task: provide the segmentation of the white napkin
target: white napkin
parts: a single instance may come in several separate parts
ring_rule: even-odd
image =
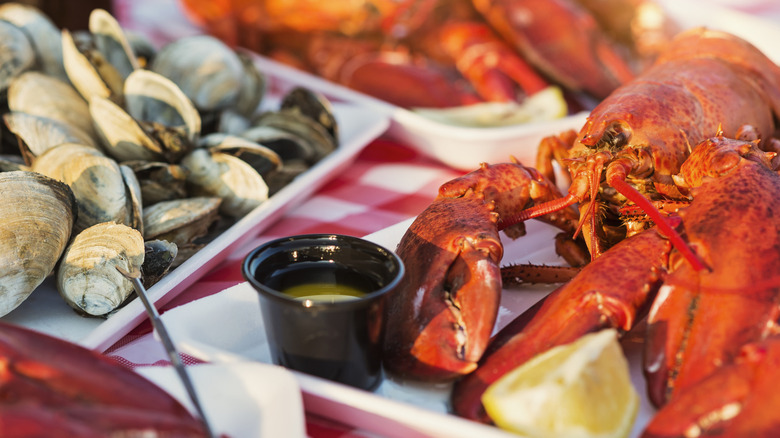
[[[218,293],[169,310],[161,316],[170,335],[181,352],[209,362],[229,362],[245,360],[254,360],[271,364],[271,358],[266,337],[257,294],[246,281]]]
[[[303,403],[300,388],[294,376],[282,367],[252,362],[225,364],[204,364],[188,366],[187,369],[210,424],[215,433],[236,437],[253,437],[262,438],[289,437],[293,438],[306,437]],[[194,413],[195,409],[173,367],[150,366],[136,368],[137,372],[166,390]]]

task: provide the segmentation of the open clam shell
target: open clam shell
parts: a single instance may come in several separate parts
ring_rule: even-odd
[[[149,288],[155,284],[167,274],[176,260],[178,253],[178,248],[175,243],[164,240],[153,239],[145,242],[145,255],[144,262],[141,268],[142,276],[142,281],[145,287]]]
[[[284,111],[291,111],[306,116],[322,125],[331,136],[335,144],[339,143],[338,125],[330,101],[321,94],[311,89],[299,86],[292,89],[284,96],[280,105],[280,109]]]
[[[3,115],[3,119],[10,132],[14,133],[20,142],[20,149],[27,165],[31,164],[37,156],[43,154],[46,150],[64,143],[76,143],[97,148],[92,137],[87,133],[72,125],[67,125],[60,121],[40,116],[12,111]]]
[[[44,73],[67,82],[67,77],[63,64],[62,53],[61,32],[46,14],[33,5],[16,2],[0,4],[0,19],[11,23],[21,29],[26,35],[32,45],[35,55],[37,68]]]
[[[197,243],[197,240],[207,235],[211,227],[219,218],[219,209],[222,199],[214,197],[194,197],[160,202],[144,209],[145,237],[147,241],[153,239],[169,241],[178,247],[178,255],[174,263],[176,267],[205,245]]]
[[[138,160],[124,161],[122,165],[127,166],[133,170],[139,183],[141,191],[141,198],[145,207],[159,202],[184,198],[187,196],[186,184],[186,174],[183,168],[176,164],[156,161],[154,162]]]
[[[20,305],[43,281],[54,269],[70,238],[77,211],[75,198],[67,185],[38,173],[26,171],[14,171],[12,172],[0,172],[0,192],[3,202],[3,207],[0,211],[0,316],[7,314]]]
[[[207,148],[213,153],[215,152],[224,153],[240,159],[248,164],[253,168],[264,178],[270,174],[282,168],[282,160],[280,156],[271,149],[263,145],[235,135],[225,135],[217,133],[218,134],[211,134],[201,139],[200,146]]]
[[[12,81],[8,90],[8,105],[10,110],[56,120],[66,125],[75,127],[81,131],[87,133],[93,139],[97,138],[90,114],[88,105],[75,88],[68,83],[51,76],[35,71],[26,71]],[[91,144],[96,144],[96,140],[92,140]]]
[[[135,70],[140,68],[138,61],[127,37],[124,31],[118,22],[110,13],[103,9],[93,9],[90,14],[88,27],[93,37],[94,42],[97,49],[103,56],[115,69],[123,80],[131,73]]]
[[[96,96],[89,101],[89,109],[93,119],[95,127],[102,145],[107,154],[120,161],[135,160],[157,161],[163,158],[161,145],[146,132],[135,119],[120,106],[107,98]]]
[[[118,102],[122,100],[123,79],[115,67],[94,47],[79,47],[73,36],[67,29],[62,29],[62,50],[64,67],[70,81],[84,99],[88,100],[95,96],[110,98]]]
[[[94,225],[77,234],[63,255],[62,260],[57,272],[57,288],[64,300],[77,311],[94,316],[103,316],[118,308],[133,292],[132,283],[116,270],[117,265],[130,273],[134,269],[140,269],[144,261],[145,254],[144,239],[139,231],[125,225],[109,222]]]
[[[241,87],[235,103],[232,108],[239,114],[248,118],[252,116],[257,112],[258,108],[266,93],[268,85],[266,76],[256,65],[252,59],[248,54],[240,52],[235,52],[243,66],[244,72],[241,78]]]
[[[297,155],[296,159],[301,159],[310,165],[315,163],[325,156],[334,151],[337,145],[334,139],[324,126],[307,116],[292,110],[280,110],[278,111],[267,111],[258,115],[253,122],[253,128],[241,134],[241,136],[252,139],[273,149],[284,159],[293,155]],[[255,133],[253,133],[258,127],[272,128],[293,135],[296,139],[294,143],[278,143],[265,140],[254,139]],[[294,145],[294,150],[286,150],[282,148]]]
[[[268,199],[269,189],[262,177],[258,172],[243,160],[227,154],[199,148],[193,151],[182,160],[180,164],[187,170],[187,180],[193,186],[192,193],[198,196],[214,196],[222,199],[221,213],[233,217],[242,217]]]
[[[135,120],[156,123],[169,127],[184,127],[187,138],[194,145],[200,133],[201,127],[200,115],[190,99],[185,95],[177,84],[161,75],[148,70],[136,70],[128,76],[125,82],[125,109]]]

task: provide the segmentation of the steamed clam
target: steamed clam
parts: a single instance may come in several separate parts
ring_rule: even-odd
[[[22,30],[7,21],[0,20],[0,54],[3,61],[3,67],[0,71],[0,91],[5,90],[13,79],[24,71],[32,67],[35,62],[35,52],[28,38]]]
[[[145,40],[126,33],[108,12],[98,9],[90,14],[89,31],[58,31],[36,8],[12,3],[0,5],[1,62],[11,59],[0,70],[0,96],[6,96],[9,110],[2,117],[12,136],[4,143],[0,163],[0,172],[45,181],[68,194],[70,212],[57,213],[60,228],[45,232],[58,234],[57,247],[47,249],[46,267],[30,269],[29,276],[37,280],[9,294],[4,289],[19,272],[0,271],[0,297],[27,296],[58,263],[57,288],[68,304],[84,315],[106,316],[130,297],[131,285],[112,268],[117,262],[140,267],[148,288],[226,229],[335,148],[338,142],[337,126],[325,98],[304,89],[294,90],[273,111],[264,99],[268,83],[249,53],[235,51],[211,36],[186,37],[157,50]],[[22,238],[37,239],[49,225],[23,228],[31,234],[0,233],[0,247],[16,248]],[[16,208],[33,219],[45,208],[16,200]],[[8,189],[0,182],[4,201]],[[0,310],[8,313],[17,303]],[[47,237],[47,245],[55,245],[54,239]],[[3,252],[22,258],[10,249]]]
[[[234,51],[217,38],[206,35],[198,35],[179,39],[164,46],[156,55],[149,69],[167,78],[177,84],[199,110],[206,112],[224,109],[234,104],[238,97],[244,73],[244,64]]]
[[[207,235],[210,229],[218,219],[218,213],[222,199],[215,197],[194,197],[160,202],[144,209],[145,239],[150,240],[154,239],[167,241],[177,245],[179,256],[175,261],[176,265],[180,264],[203,246],[196,241]]]
[[[20,305],[54,269],[69,240],[76,214],[76,206],[74,197],[67,185],[34,172],[24,171],[0,172],[0,195],[3,201],[3,207],[0,211],[0,280],[0,316],[5,315]]]
[[[258,206],[268,198],[269,188],[258,172],[243,160],[227,154],[216,151],[212,152],[205,149],[196,149],[182,160],[181,164],[187,171],[187,180],[193,185],[195,194],[202,196],[215,196],[223,199],[221,213],[240,218]]]
[[[103,155],[100,151],[83,145],[66,143],[50,149],[36,159],[32,166],[33,170],[63,182],[71,187],[78,203],[78,217],[75,229],[81,230],[102,222],[115,222],[133,225],[141,207],[136,203],[141,201],[141,194],[130,190],[139,190],[137,181],[127,181],[128,178],[134,178],[131,172],[123,172],[117,162]]]
[[[12,24],[21,29],[30,41],[36,59],[35,64],[39,70],[48,75],[53,76],[61,80],[67,81],[67,76],[65,72],[62,57],[61,34],[49,17],[45,15],[42,11],[33,5],[13,2],[0,4],[0,19]]]
[[[94,316],[103,316],[119,307],[133,292],[132,283],[121,275],[116,268],[118,266],[129,272],[135,269],[140,269],[144,261],[145,250],[143,237],[139,231],[125,225],[109,222],[93,225],[76,235],[64,253],[57,274],[57,287],[64,300],[77,311]]]
[[[28,71],[16,77],[9,86],[7,99],[10,110],[16,112],[29,114],[56,120],[66,125],[74,127],[81,131],[86,133],[92,138],[97,138],[89,111],[88,104],[70,84],[64,81],[37,71]]]

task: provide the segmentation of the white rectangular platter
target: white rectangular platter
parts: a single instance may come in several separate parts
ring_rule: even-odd
[[[497,428],[466,420],[449,414],[448,402],[451,386],[446,384],[424,384],[386,379],[373,393],[299,373],[293,372],[303,393],[305,407],[307,411],[389,438],[444,436],[452,438],[491,437],[499,438],[513,436]],[[254,361],[272,364],[257,294],[245,281],[218,293],[169,310],[162,316],[170,334],[181,351],[193,357],[215,364]],[[552,242],[557,231],[554,227],[532,220],[527,223],[528,234],[514,242],[502,236],[505,246],[505,254],[502,264],[525,263],[560,265],[564,263],[555,253]],[[495,327],[497,331],[552,290],[554,286],[528,285],[516,290],[503,290],[498,320]],[[644,392],[644,381],[641,369],[641,343],[629,334],[622,342],[629,361],[632,381],[640,396],[640,407],[631,437],[637,437],[654,412]],[[408,220],[370,235],[365,238],[393,250],[412,220]]]
[[[192,257],[168,274],[148,291],[151,299],[160,307],[165,304],[223,260],[239,243],[242,237],[257,234],[273,223],[287,211],[299,204],[350,164],[368,143],[386,131],[390,121],[387,116],[359,105],[341,100],[332,104],[339,127],[340,144],[337,149],[222,233]],[[80,317],[65,303],[56,290],[53,278],[49,278],[33,292],[31,296],[16,309],[0,320],[20,325],[95,349],[103,351],[135,327],[146,317],[145,309],[137,298],[105,319]],[[274,84],[272,89],[281,90],[294,85],[308,85],[304,83],[285,80],[283,84]],[[266,101],[269,108],[278,108],[278,97],[270,96]],[[264,68],[273,82],[278,76],[278,72],[272,68]]]

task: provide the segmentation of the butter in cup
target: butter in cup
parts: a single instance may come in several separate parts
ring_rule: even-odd
[[[373,390],[381,382],[381,345],[384,329],[383,312],[386,295],[398,285],[404,274],[403,264],[396,254],[374,243],[357,237],[334,234],[308,234],[280,238],[260,245],[247,255],[242,266],[242,274],[259,294],[261,311],[273,361],[287,368],[367,390]]]

